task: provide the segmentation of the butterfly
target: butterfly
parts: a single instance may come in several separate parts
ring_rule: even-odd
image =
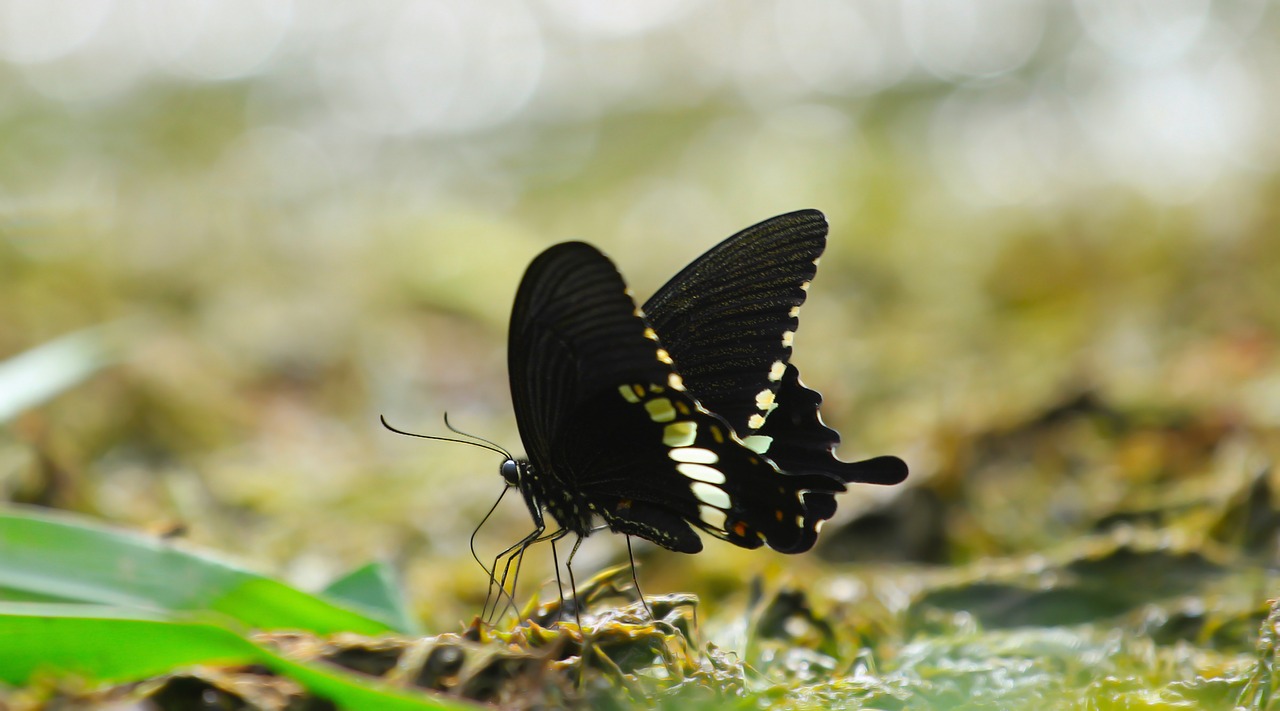
[[[790,357],[799,314],[826,243],[827,221],[819,210],[803,210],[771,218],[731,236],[691,263],[638,308],[616,266],[599,249],[579,241],[552,246],[532,260],[519,285],[510,320],[508,366],[514,411],[527,459],[508,458],[500,467],[504,479],[521,492],[537,529],[519,545],[575,533],[580,541],[602,525],[613,532],[640,537],[672,551],[697,554],[704,546],[698,531],[750,550],[766,545],[782,553],[801,553],[814,546],[821,523],[836,514],[836,497],[851,483],[896,484],[907,478],[907,464],[893,455],[846,463],[833,455],[841,437],[820,418],[821,394],[803,385]],[[544,538],[546,512],[561,528]]]

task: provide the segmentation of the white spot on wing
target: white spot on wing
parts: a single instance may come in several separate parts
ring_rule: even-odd
[[[800,306],[793,306],[789,312],[789,317],[794,318],[798,318],[800,311]]]
[[[784,348],[788,348],[792,347],[794,336],[794,331],[789,330],[783,332],[781,341]]]
[[[721,484],[725,483],[726,479],[725,475],[721,472],[712,467],[703,464],[691,463],[684,463],[676,465],[677,470],[685,476],[698,482],[703,482],[709,484]]]
[[[702,464],[714,464],[718,462],[718,455],[711,450],[697,447],[681,447],[671,449],[668,454],[671,459],[678,462]]]
[[[748,427],[753,430],[758,429],[764,425],[765,419],[761,414],[753,414],[748,421]]]
[[[725,512],[717,508],[703,504],[699,506],[699,515],[702,521],[712,528],[723,530],[726,522],[726,516]]]
[[[671,373],[668,377],[668,384],[673,390],[682,391],[685,389],[681,376],[675,373]]]
[[[710,484],[699,481],[695,481],[689,486],[692,492],[698,500],[710,506],[726,510],[732,507],[729,495],[719,488]],[[699,466],[697,465],[685,465],[688,466]]]
[[[805,281],[800,284],[800,289],[807,292],[809,290],[811,282],[809,281]]]
[[[766,454],[773,440],[772,436],[752,435],[742,438],[742,441],[745,446],[759,454]]]

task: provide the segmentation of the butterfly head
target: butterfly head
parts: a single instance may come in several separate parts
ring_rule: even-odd
[[[525,472],[529,466],[528,462],[523,461],[512,458],[507,458],[500,466],[500,473],[507,484],[518,488]]]

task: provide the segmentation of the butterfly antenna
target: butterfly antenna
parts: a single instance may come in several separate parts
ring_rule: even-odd
[[[431,440],[466,444],[478,447],[501,454],[508,459],[512,458],[511,454],[506,450],[493,443],[471,435],[465,435],[477,441],[462,439],[428,435],[410,432],[399,429],[389,424],[385,416],[380,416],[380,421],[385,428],[393,432],[401,435]],[[466,434],[449,427],[451,431],[460,434]],[[446,425],[448,425],[446,414]]]
[[[452,426],[448,418],[448,414],[446,411],[443,417],[446,428],[455,433],[488,445],[494,451],[502,453],[508,459],[513,459],[512,455],[506,450],[499,445],[491,441],[473,434],[467,433]]]

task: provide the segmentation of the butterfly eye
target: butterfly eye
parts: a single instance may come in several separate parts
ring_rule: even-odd
[[[502,464],[500,468],[500,472],[502,476],[507,483],[513,486],[519,486],[519,481],[520,467],[516,460],[512,459],[507,459]]]

